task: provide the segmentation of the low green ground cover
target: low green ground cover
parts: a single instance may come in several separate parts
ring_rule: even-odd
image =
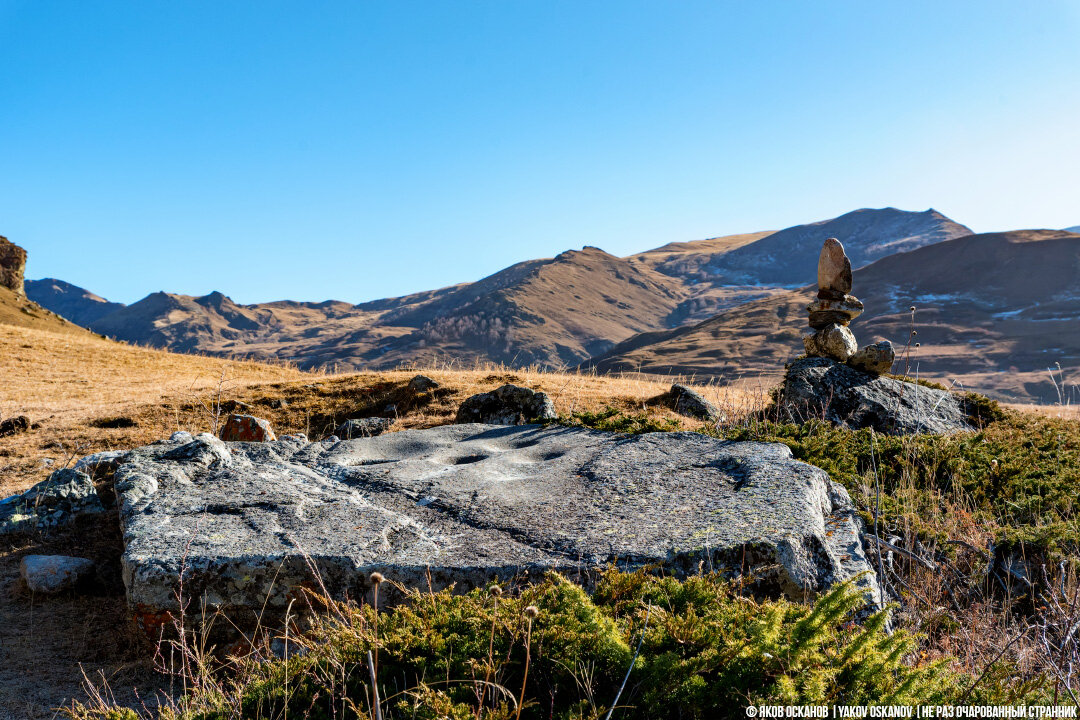
[[[738,586],[713,575],[682,580],[611,570],[602,575],[592,594],[557,575],[504,593],[487,587],[463,595],[416,593],[394,610],[377,613],[372,606],[334,608],[299,642],[305,653],[286,660],[266,661],[251,657],[238,661],[215,681],[206,681],[177,709],[161,716],[189,720],[225,720],[231,718],[367,718],[375,716],[367,653],[377,651],[377,675],[384,718],[551,718],[603,718],[619,697],[613,718],[709,718],[743,716],[746,705],[828,704],[1013,703],[1042,698],[1040,685],[1012,686],[991,674],[978,679],[949,669],[948,662],[912,660],[916,639],[902,631],[885,633],[885,612],[858,624],[852,620],[865,601],[850,585],[840,585],[811,604],[743,597]],[[132,711],[82,709],[75,717],[136,718]],[[619,689],[628,670],[629,679],[620,697]]]

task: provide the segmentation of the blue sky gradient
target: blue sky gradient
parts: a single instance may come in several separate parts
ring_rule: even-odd
[[[622,255],[676,241],[789,226],[865,207],[936,208],[979,231],[1070,226],[1080,222],[1080,0],[945,2],[505,2],[75,2],[0,0],[0,232],[30,251],[29,276],[63,278],[117,301],[130,302],[158,289],[201,295],[217,288],[242,303],[279,299],[364,301],[476,279],[515,262],[589,244]]]

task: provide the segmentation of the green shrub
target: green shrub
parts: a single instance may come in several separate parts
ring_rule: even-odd
[[[601,575],[592,594],[554,574],[504,595],[483,588],[464,594],[412,593],[402,605],[377,615],[372,607],[341,607],[323,617],[300,642],[307,653],[284,660],[243,660],[216,682],[201,681],[177,717],[187,720],[289,717],[317,719],[370,717],[368,651],[378,650],[378,678],[386,718],[513,718],[524,683],[523,718],[600,718],[608,710],[628,669],[631,677],[619,702],[618,718],[722,718],[749,704],[948,703],[962,697],[973,681],[948,669],[946,661],[924,663],[914,659],[915,638],[904,632],[885,633],[886,613],[880,612],[859,623],[852,621],[867,601],[851,584],[840,584],[812,604],[741,597],[737,587],[713,575],[681,579],[609,570]],[[982,702],[1003,701],[998,684],[988,683],[973,697]],[[82,708],[73,716],[101,718],[109,716]],[[539,609],[534,621],[526,611],[530,605]]]

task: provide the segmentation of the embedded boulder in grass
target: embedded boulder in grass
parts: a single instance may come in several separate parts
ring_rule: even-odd
[[[409,382],[407,386],[409,390],[419,393],[422,392],[428,392],[439,388],[440,384],[434,380],[427,376],[420,374],[413,377]]]
[[[670,392],[674,405],[674,410],[682,415],[712,422],[724,419],[722,414],[716,406],[707,400],[700,393],[685,385],[677,383],[672,385]]]
[[[336,428],[334,435],[342,439],[349,439],[363,437],[373,437],[381,434],[390,429],[395,422],[395,418],[370,417],[347,420]]]
[[[220,439],[229,442],[267,442],[276,440],[276,436],[269,422],[264,419],[249,415],[233,414],[228,417],[219,434]]]
[[[226,613],[240,626],[283,614],[302,588],[323,588],[334,596],[364,597],[373,570],[408,588],[454,588],[463,591],[527,572],[531,578],[553,569],[584,580],[595,567],[652,567],[683,576],[704,567],[747,578],[758,593],[799,599],[870,570],[861,543],[859,522],[847,493],[820,469],[794,460],[786,445],[722,441],[689,431],[626,436],[579,428],[466,424],[397,432],[371,438],[310,443],[289,440],[229,447],[207,434],[185,444],[165,442],[131,451],[116,472],[124,550],[123,567],[129,601],[138,619],[151,631],[175,610],[182,567],[184,593]],[[877,600],[872,572],[858,581]],[[380,590],[380,600],[395,601],[389,583]]]
[[[455,423],[482,423],[500,425],[520,425],[532,422],[554,420],[558,417],[552,402],[546,393],[515,385],[506,384],[491,392],[474,395],[466,399],[460,407],[456,417]]]
[[[975,430],[966,401],[952,393],[911,382],[866,373],[827,358],[809,357],[794,361],[788,367],[778,400],[778,409],[786,419],[797,422],[819,419],[852,429],[871,428],[878,432],[895,435],[924,433],[945,434]]]

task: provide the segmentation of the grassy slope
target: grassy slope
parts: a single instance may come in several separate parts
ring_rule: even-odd
[[[400,429],[448,423],[464,397],[511,381],[549,391],[565,421],[618,430],[708,429],[673,414],[657,402],[671,381],[636,377],[613,378],[490,369],[425,371],[444,387],[418,397],[403,389],[414,370],[322,377],[284,368],[165,353],[109,342],[85,333],[60,333],[0,325],[0,374],[14,379],[3,387],[3,414],[26,413],[41,426],[25,434],[0,440],[0,472],[5,490],[19,489],[46,476],[45,457],[62,464],[68,455],[145,443],[179,429],[204,430],[213,427],[215,403],[269,417],[278,431],[324,435],[345,417],[381,414],[389,402],[397,405]],[[785,441],[800,458],[820,465],[847,486],[860,509],[868,515],[875,505],[875,479],[883,484],[881,524],[906,550],[935,559],[934,572],[897,555],[889,580],[905,600],[898,617],[900,626],[920,634],[918,655],[924,663],[945,657],[954,675],[944,687],[955,698],[965,678],[977,676],[1014,635],[1025,609],[980,579],[986,556],[1013,547],[1044,558],[1075,557],[1072,488],[1080,477],[1080,422],[1015,414],[993,422],[980,434],[955,438],[884,438],[814,426],[777,425],[754,419],[764,394],[709,387],[706,392],[728,412],[730,424],[718,430],[725,437]],[[118,673],[113,684],[159,687],[162,680],[146,673],[146,648],[125,635],[123,592],[115,589],[93,598],[30,599],[13,583],[19,557],[31,552],[91,553],[116,545],[118,538],[96,536],[104,530],[84,528],[73,535],[8,543],[0,554],[0,576],[8,602],[0,603],[0,627],[25,629],[0,641],[6,667],[36,669],[0,677],[43,708],[78,687],[78,663]],[[640,678],[665,678],[676,671],[685,703],[702,702],[749,679],[725,675],[719,659],[742,627],[774,622],[778,637],[787,637],[809,610],[775,603],[746,603],[733,588],[708,583],[698,588],[622,589],[636,602],[649,593],[668,604],[647,644]],[[857,637],[850,628],[833,633],[803,663],[770,669],[764,654],[777,655],[761,637],[752,638],[755,697],[811,697],[817,680],[843,669],[837,650]],[[636,641],[642,622],[639,611],[606,596],[577,597],[572,606],[538,603],[555,616],[596,616],[620,648]],[[483,663],[486,616],[452,618],[455,600],[446,598],[416,625],[404,615],[396,627],[403,642],[420,632],[452,635],[479,648],[471,660]],[[1037,646],[1026,638],[1011,647],[980,690],[993,698],[1040,672]],[[572,643],[563,646],[570,655],[536,649],[540,679],[565,663],[606,663]],[[507,653],[520,653],[524,646],[507,624]],[[408,672],[411,655],[389,655],[386,661]],[[79,641],[111,627],[107,644]],[[639,685],[636,703],[664,687]],[[353,641],[339,633],[326,647],[339,648]],[[454,650],[454,674],[470,659]],[[487,595],[474,595],[466,610],[491,601]],[[428,664],[450,661],[436,646]],[[593,690],[609,694],[614,689],[608,677]],[[280,664],[267,666],[271,691]],[[529,690],[540,701],[546,684]],[[611,674],[622,662],[617,657],[604,672]],[[517,655],[504,672],[510,683]],[[432,695],[431,706],[448,700]]]

